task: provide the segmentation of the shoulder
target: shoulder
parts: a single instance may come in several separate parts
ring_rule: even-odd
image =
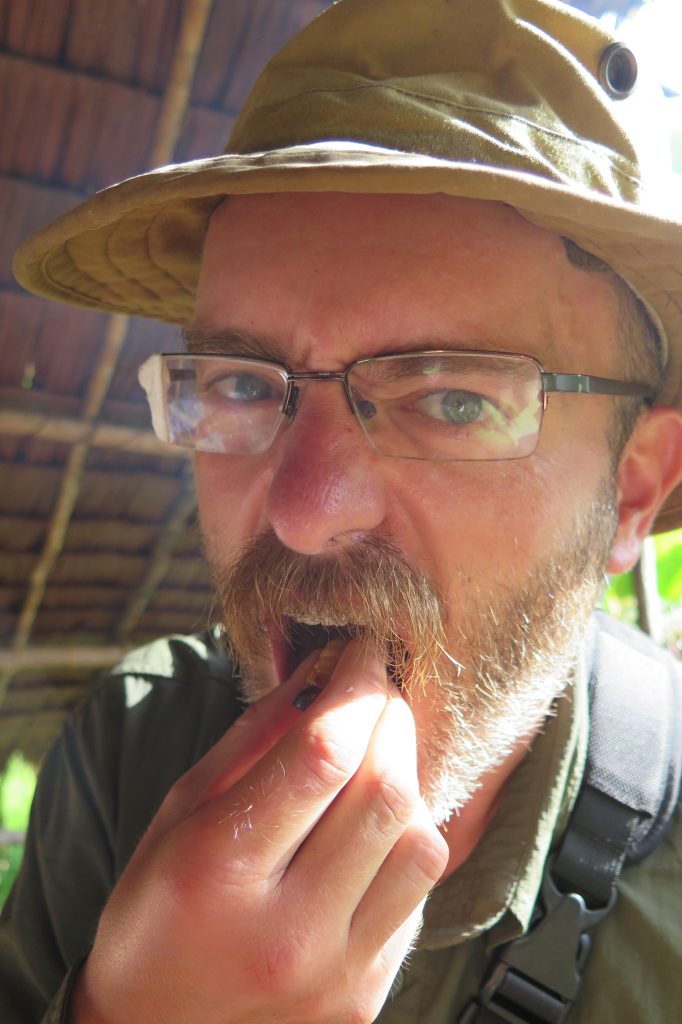
[[[135,757],[152,743],[161,751],[167,746],[171,736],[175,756],[171,759],[180,764],[184,757],[193,761],[210,747],[243,710],[239,695],[235,669],[219,638],[211,631],[192,635],[171,635],[128,652],[120,662],[99,679],[74,716],[76,727],[85,732],[106,733],[111,743],[119,733],[120,756]]]
[[[123,658],[112,670],[111,675],[121,675],[133,672],[160,678],[173,678],[184,673],[189,668],[194,669],[201,667],[206,674],[223,677],[226,672],[232,672],[231,662],[215,631],[206,630],[196,634],[175,634],[162,638],[130,651]]]
[[[127,652],[119,663],[98,678],[90,692],[77,709],[75,719],[86,720],[104,714],[127,728],[138,719],[149,714],[173,714],[176,707],[186,718],[190,708],[196,712],[216,703],[225,704],[234,718],[241,712],[236,685],[236,671],[227,653],[214,633],[206,631],[196,634],[167,636]]]
[[[230,659],[215,632],[207,630],[196,634],[176,634],[161,638],[126,653],[122,660],[108,673],[110,679],[119,679],[134,675],[146,679],[152,683],[163,680],[181,682],[189,678],[207,680],[212,679],[223,684],[232,682],[234,670]]]

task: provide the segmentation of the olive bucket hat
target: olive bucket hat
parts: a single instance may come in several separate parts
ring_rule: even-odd
[[[645,303],[660,331],[666,355],[666,373],[658,404],[682,406],[682,191],[676,193],[666,138],[655,144],[651,124],[661,94],[639,74],[635,56],[593,21],[558,0],[340,0],[304,29],[266,66],[244,107],[223,155],[157,169],[104,190],[23,243],[15,256],[14,271],[21,285],[40,295],[101,310],[118,311],[184,324],[191,320],[203,238],[211,212],[225,195],[283,192],[438,193],[506,202],[534,224],[566,237],[608,263]],[[669,497],[655,525],[660,530],[682,525],[682,487]]]

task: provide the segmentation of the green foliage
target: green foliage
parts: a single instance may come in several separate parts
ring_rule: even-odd
[[[682,530],[676,530],[655,538],[657,558],[658,588],[665,605],[672,606],[682,603]]]
[[[654,537],[656,556],[658,593],[660,597],[663,620],[664,641],[668,649],[682,658],[682,528]],[[632,572],[611,578],[610,584],[603,597],[602,606],[608,613],[621,620],[633,624],[638,621],[638,608]]]
[[[6,768],[0,777],[0,828],[12,831],[23,831],[27,827],[30,809],[36,782],[36,771],[33,765],[26,761],[20,752],[15,751],[8,760]],[[0,908],[3,906],[20,866],[24,847],[20,844],[0,845]]]
[[[27,827],[30,808],[36,783],[36,770],[34,766],[25,760],[21,752],[15,751],[8,760],[5,772],[0,775],[0,827],[12,830],[21,830]]]
[[[8,896],[20,867],[23,854],[23,846],[20,844],[11,844],[9,845],[0,846],[0,909],[3,907]]]
[[[682,529],[655,536],[654,541],[656,553],[658,588],[664,612],[671,612],[682,603]],[[632,573],[628,572],[612,578],[604,597],[604,608],[612,614],[630,621],[635,621],[637,612],[635,590]]]

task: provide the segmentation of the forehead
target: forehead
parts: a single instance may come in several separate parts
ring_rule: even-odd
[[[427,346],[476,347],[523,352],[545,359],[590,355],[591,369],[603,368],[600,355],[615,332],[616,297],[605,278],[571,266],[561,239],[528,223],[514,210],[502,204],[443,196],[380,196],[328,194],[281,195],[229,198],[213,215],[206,238],[196,308],[196,324],[217,333],[232,330],[260,336],[284,350],[292,362],[314,362],[317,353],[344,362],[363,355]]]

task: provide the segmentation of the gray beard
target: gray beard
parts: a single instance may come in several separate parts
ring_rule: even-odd
[[[242,695],[249,704],[267,692],[258,668],[266,657],[261,624],[274,614],[307,615],[337,621],[361,595],[370,594],[362,619],[382,619],[386,606],[399,621],[413,623],[416,635],[406,638],[407,663],[413,667],[403,681],[403,694],[414,710],[417,731],[420,789],[437,825],[443,824],[469,801],[487,774],[503,763],[525,738],[534,733],[570,683],[583,648],[589,621],[601,588],[618,518],[612,481],[605,481],[595,502],[575,521],[570,543],[557,546],[552,556],[537,564],[523,585],[515,590],[503,583],[486,593],[461,570],[456,593],[463,595],[456,608],[447,608],[430,583],[407,566],[399,552],[386,542],[368,538],[351,567],[339,565],[346,558],[312,560],[288,552],[271,536],[256,539],[245,554],[226,570],[209,557],[216,580],[216,604],[225,633],[235,640],[242,665]],[[385,577],[396,592],[386,593],[382,587],[373,605],[370,600],[377,580]],[[367,641],[378,646],[391,626],[385,621]],[[405,588],[416,591],[406,613],[403,606]],[[251,583],[260,604],[244,599]],[[295,599],[287,592],[285,583],[297,591]],[[414,665],[421,666],[416,680]]]
[[[446,666],[434,688],[431,714],[424,714],[414,707],[418,738],[420,788],[436,824],[444,824],[470,800],[486,775],[502,765],[526,738],[530,740],[572,681],[583,650],[591,616],[604,576],[596,567],[577,579],[571,559],[542,566],[523,590],[505,602],[469,609],[466,633],[461,642],[462,656],[460,666]]]

